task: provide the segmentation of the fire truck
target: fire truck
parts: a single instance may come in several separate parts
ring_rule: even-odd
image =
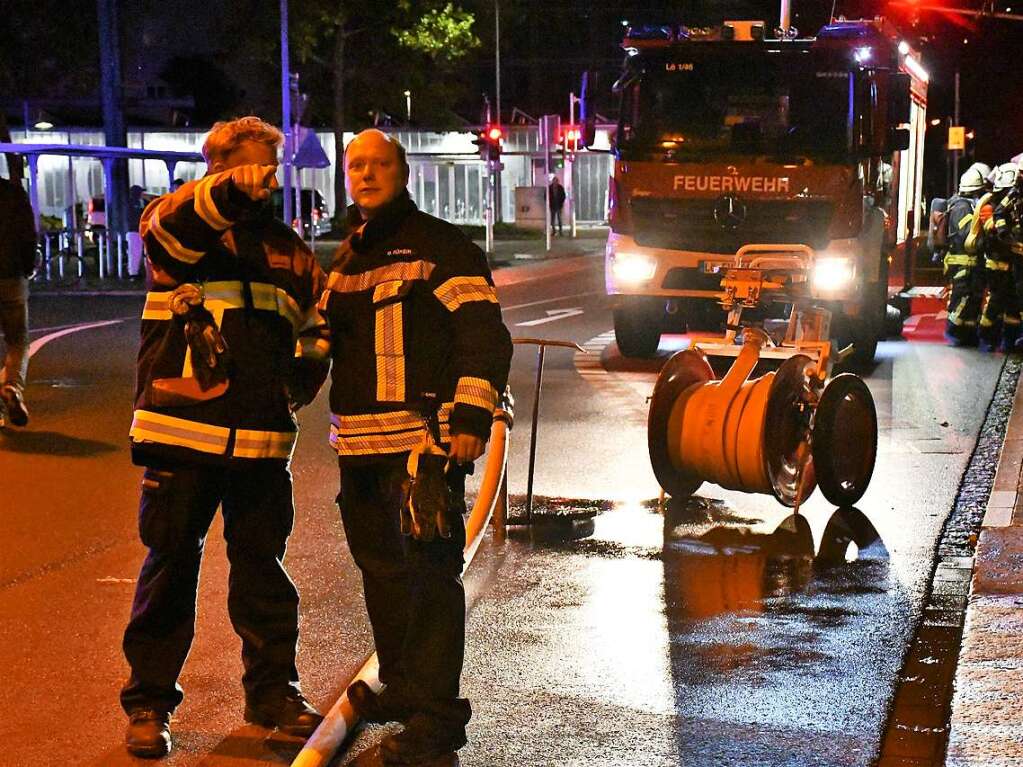
[[[831,312],[831,335],[841,347],[851,344],[854,361],[871,361],[885,332],[890,264],[923,222],[922,175],[928,75],[915,52],[888,22],[877,19],[832,22],[808,39],[787,27],[768,34],[763,22],[736,21],[700,28],[672,25],[628,28],[623,45],[626,54],[622,73],[613,89],[620,99],[620,117],[612,142],[614,168],[609,191],[610,231],[606,247],[606,291],[614,300],[614,329],[619,348],[625,356],[649,356],[656,351],[661,333],[709,327],[723,320],[723,311],[712,299],[719,291],[722,258],[747,246],[769,245],[812,253],[812,267],[806,277],[814,300]]]

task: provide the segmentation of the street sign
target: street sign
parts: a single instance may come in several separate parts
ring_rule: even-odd
[[[965,128],[961,126],[950,126],[948,136],[948,150],[965,150]]]

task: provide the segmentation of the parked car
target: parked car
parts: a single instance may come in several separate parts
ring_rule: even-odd
[[[301,216],[296,215],[292,227],[304,238],[309,236],[311,226],[314,236],[320,237],[330,232],[332,228],[332,224],[329,213],[322,194],[317,189],[303,188],[301,192]],[[271,202],[275,216],[283,219],[283,190],[279,188],[271,191]],[[302,227],[297,224],[300,218]]]
[[[91,196],[88,201],[84,223],[86,232],[105,230],[106,226],[105,203],[105,199],[103,195]],[[160,196],[160,195],[143,191],[142,196],[143,208],[153,200]]]

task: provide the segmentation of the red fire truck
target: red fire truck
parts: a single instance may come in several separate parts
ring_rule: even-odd
[[[807,276],[814,298],[832,312],[831,333],[841,346],[852,343],[856,360],[871,361],[885,328],[889,266],[901,246],[914,237],[923,218],[922,181],[927,75],[912,47],[884,20],[841,21],[824,26],[814,38],[800,38],[791,30],[767,34],[764,23],[743,21],[698,29],[675,25],[629,29],[624,40],[625,67],[613,90],[620,96],[620,120],[611,145],[615,160],[610,187],[610,233],[606,248],[606,290],[614,299],[614,326],[619,349],[629,357],[655,353],[662,332],[714,326],[725,314],[710,297],[719,290],[721,257],[748,245],[795,245],[813,250],[813,268]]]

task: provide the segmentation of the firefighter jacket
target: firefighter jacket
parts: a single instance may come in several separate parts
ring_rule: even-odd
[[[271,216],[268,206],[243,195],[225,172],[204,177],[152,202],[142,214],[140,231],[145,243],[152,289],[147,295],[141,323],[141,346],[138,357],[135,411],[130,433],[134,462],[146,466],[168,459],[205,463],[226,463],[256,459],[289,459],[298,433],[286,389],[297,372],[324,381],[329,363],[327,344],[318,341],[323,321],[315,306],[327,279],[312,254],[295,233]],[[206,401],[161,407],[155,404],[153,380],[192,377],[192,353],[185,339],[183,318],[170,310],[176,290],[197,290],[226,343],[230,357],[227,392]]]
[[[946,218],[948,251],[944,259],[945,275],[954,278],[964,270],[968,270],[977,265],[976,248],[976,236],[970,239],[977,201],[972,198],[957,195],[949,199]]]
[[[1023,194],[1017,189],[1010,190],[996,208],[993,220],[994,236],[1005,254],[1003,258],[1010,261],[1011,256],[1019,257],[1023,256]]]
[[[512,353],[511,337],[503,322],[489,267],[482,251],[455,227],[420,211],[405,192],[341,245],[319,306],[328,322],[333,367],[330,400],[332,412],[331,443],[343,461],[360,464],[382,455],[403,453],[423,442],[425,411],[437,409],[441,444],[448,443],[452,433],[467,433],[487,440],[499,394],[506,386]],[[362,224],[354,205],[348,212],[351,224]]]

